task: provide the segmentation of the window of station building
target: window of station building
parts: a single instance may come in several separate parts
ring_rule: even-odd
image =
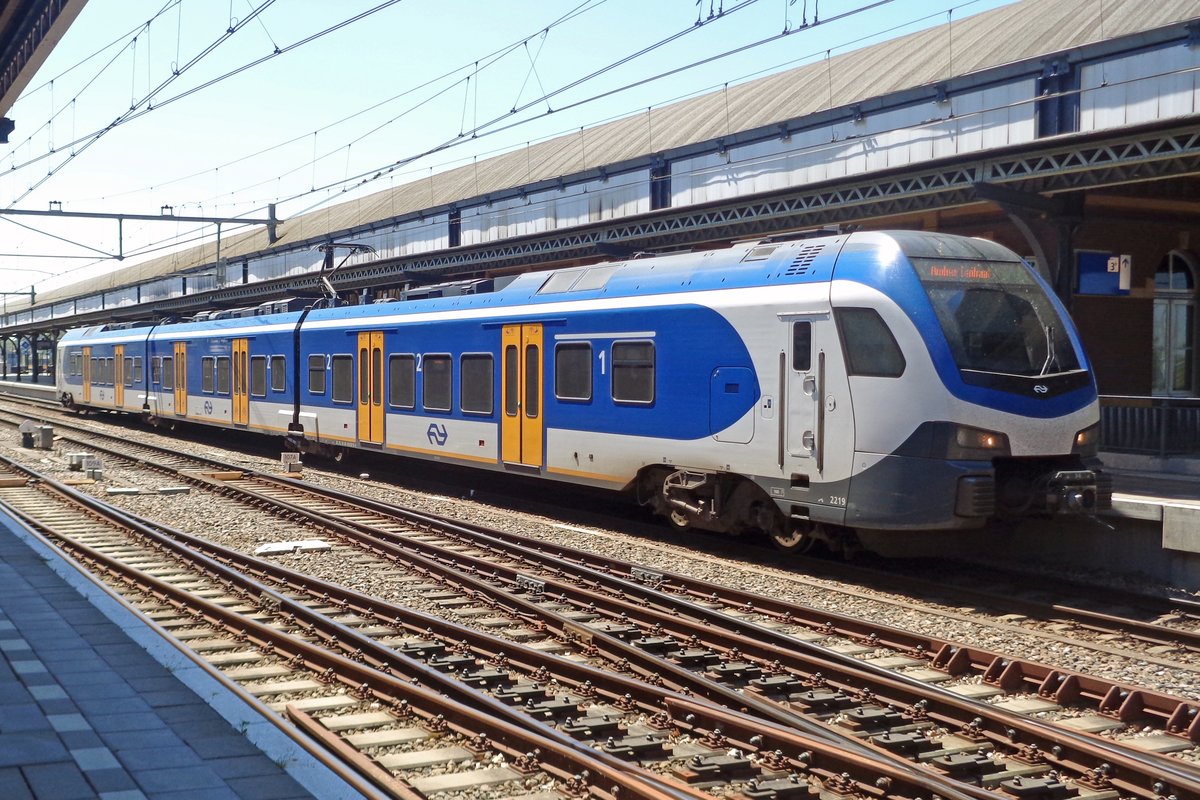
[[[847,363],[847,373],[853,376],[898,377],[903,374],[906,364],[904,357],[892,333],[876,310],[867,308],[835,308],[835,316]]]
[[[216,389],[218,394],[229,394],[231,389],[231,358],[227,356],[217,357],[216,366]]]
[[[162,374],[162,357],[151,357],[151,385],[157,385],[161,382]]]
[[[612,347],[612,397],[614,401],[634,403],[652,403],[655,398],[655,378],[656,356],[654,342],[615,342]]]
[[[162,371],[161,376],[163,389],[174,389],[174,366],[173,357],[162,357]]]
[[[493,411],[494,362],[492,354],[463,354],[460,361],[460,407],[463,412],[491,415]]]
[[[214,391],[215,381],[215,358],[211,357],[203,357],[201,360],[201,380],[202,384],[201,388],[202,392],[211,393]]]
[[[281,355],[271,356],[270,363],[271,388],[273,392],[282,392],[286,391],[287,378],[286,365],[286,358]]]
[[[314,394],[323,395],[326,390],[326,360],[324,355],[310,355],[308,359],[308,381],[309,393]]]
[[[353,355],[334,355],[332,359],[332,401],[342,403],[352,403],[354,398],[354,384]]]
[[[406,409],[415,409],[416,383],[416,357],[411,354],[401,354],[389,356],[389,405],[395,407]]]
[[[812,362],[812,323],[808,321],[793,322],[792,337],[792,368],[798,372],[807,372],[811,370]]]
[[[135,356],[133,359],[133,382],[136,384],[140,384],[143,379],[143,359],[139,356]]]
[[[267,360],[265,356],[253,356],[250,360],[250,395],[258,397],[262,397],[266,395],[267,375]]]
[[[593,386],[592,347],[589,342],[559,344],[555,351],[555,394],[557,399],[564,400],[587,401],[592,399]]]
[[[448,354],[425,355],[423,359],[422,404],[424,409],[428,411],[440,411],[447,412],[451,410],[452,400],[452,359]]]

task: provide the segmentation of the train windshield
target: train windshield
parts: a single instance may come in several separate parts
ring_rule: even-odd
[[[1063,320],[1041,286],[1024,264],[1017,262],[953,259],[911,258],[922,285],[932,304],[959,368],[964,370],[1025,376],[1052,375],[1080,369],[1079,361]]]

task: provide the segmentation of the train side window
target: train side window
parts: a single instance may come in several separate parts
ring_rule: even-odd
[[[353,381],[353,355],[334,355],[332,359],[332,401],[342,403],[353,403],[354,386]]]
[[[588,401],[592,399],[593,385],[592,348],[591,343],[568,343],[557,345],[555,352],[555,395],[557,399],[565,400]]]
[[[612,397],[614,401],[645,404],[654,402],[655,397],[655,378],[656,358],[654,342],[615,342],[612,346]]]
[[[326,363],[325,356],[321,355],[310,355],[308,361],[308,385],[310,394],[314,394],[323,395],[326,390]]]
[[[425,355],[423,359],[422,404],[424,409],[428,411],[440,411],[447,412],[451,410],[452,400],[452,358],[448,355]]]
[[[217,358],[216,369],[216,386],[218,394],[229,394],[231,389],[231,358],[227,356],[221,356]]]
[[[506,398],[504,413],[511,418],[517,416],[519,408],[519,399],[518,388],[519,384],[518,347],[510,345],[506,347],[504,356],[505,386],[504,393]]]
[[[201,360],[201,371],[202,383],[201,390],[205,393],[212,393],[214,390],[215,380],[215,358],[211,357],[203,357]]]
[[[143,379],[143,359],[139,356],[135,356],[133,359],[133,382],[136,384],[140,384]]]
[[[907,366],[904,357],[892,333],[876,310],[867,308],[841,308],[834,311],[847,362],[848,375],[883,377],[900,377]]]
[[[258,397],[262,397],[266,395],[266,384],[267,360],[265,356],[253,356],[250,360],[250,395]]]
[[[123,357],[123,371],[122,375],[123,379],[123,384],[126,386],[133,386],[133,357]]]
[[[494,369],[493,356],[489,354],[463,354],[460,361],[460,408],[465,413],[475,413],[491,415],[493,411],[493,397]]]
[[[162,372],[162,361],[161,357],[152,357],[151,362],[151,382],[153,385],[157,385],[161,382]]]
[[[94,357],[89,359],[90,365],[90,374],[92,382],[96,383],[100,382],[100,376],[98,372],[98,359]]]
[[[286,389],[287,378],[286,367],[286,357],[279,355],[271,356],[270,363],[271,388],[273,392],[284,392]]]
[[[162,389],[174,389],[174,370],[173,357],[162,357]]]
[[[407,354],[389,356],[389,405],[405,409],[415,409],[416,360],[414,355]]]
[[[793,322],[792,361],[793,369],[798,372],[807,372],[811,370],[812,356],[812,323],[808,321]]]
[[[105,381],[107,384],[114,385],[114,358],[105,358]]]

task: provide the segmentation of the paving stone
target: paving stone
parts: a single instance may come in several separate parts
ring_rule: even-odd
[[[27,783],[18,768],[14,767],[0,768],[0,796],[8,800],[34,800]]]
[[[113,753],[106,747],[95,747],[91,748],[70,749],[70,754],[80,769],[86,772],[115,768],[119,767],[120,765]]]
[[[67,693],[60,685],[55,684],[51,685],[30,687],[29,692],[35,699],[44,701],[67,699]]]
[[[103,797],[129,791],[134,791],[141,795],[136,783],[132,776],[123,768],[119,766],[116,768],[92,771],[86,772],[86,777],[95,790]]]
[[[27,731],[48,730],[50,727],[44,717],[44,710],[36,703],[30,702],[0,705],[0,734],[12,734]]]
[[[257,800],[285,800],[295,797],[297,793],[302,791],[298,785],[290,777],[283,773],[279,773],[275,775],[230,779],[227,784],[236,794],[238,798],[253,798]]]
[[[39,800],[90,800],[95,796],[95,792],[80,770],[73,763],[56,763],[22,767],[22,772],[34,795]]]
[[[135,773],[139,770],[172,767],[181,767],[198,766],[202,763],[200,757],[188,746],[180,744],[171,746],[129,749],[118,749],[117,756],[122,764]]]
[[[183,767],[134,771],[134,777],[144,792],[155,795],[169,791],[181,791],[195,789],[218,789],[227,786],[225,782],[206,766]]]
[[[74,714],[62,714],[48,715],[47,719],[52,727],[57,731],[90,730],[91,726],[88,722],[81,714],[76,713]]]
[[[12,734],[0,734],[0,767],[19,766],[60,761],[66,761],[69,757],[66,749],[54,733],[47,731],[26,732]]]

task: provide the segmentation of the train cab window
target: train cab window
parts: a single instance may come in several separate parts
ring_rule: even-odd
[[[201,391],[207,393],[213,393],[215,384],[215,358],[211,357],[203,357],[201,360]]]
[[[423,369],[422,404],[424,409],[428,411],[450,411],[452,402],[452,358],[448,355],[426,355],[423,359]]]
[[[614,401],[634,403],[652,403],[655,397],[655,347],[653,342],[615,342],[612,346],[612,397]]]
[[[332,359],[332,401],[342,403],[352,403],[354,398],[353,369],[353,355],[334,355]]]
[[[841,308],[834,311],[847,363],[848,375],[883,377],[898,377],[903,374],[906,364],[904,357],[892,333],[876,310],[867,308]]]
[[[566,400],[587,401],[592,399],[593,383],[592,356],[592,347],[590,343],[567,343],[557,345],[555,352],[555,395],[557,399]]]
[[[811,370],[812,360],[812,323],[808,321],[793,322],[792,335],[792,368],[798,372],[807,372]]]
[[[416,360],[414,355],[405,354],[389,356],[389,406],[407,409],[415,409]]]
[[[491,415],[493,411],[493,389],[494,373],[493,358],[491,354],[463,354],[460,361],[460,408],[465,413],[474,413]]]
[[[310,355],[308,361],[308,379],[309,393],[314,394],[323,395],[326,390],[326,363],[325,356],[321,355]]]
[[[174,389],[174,368],[173,357],[162,357],[162,389]]]
[[[262,397],[266,395],[267,375],[267,359],[263,356],[255,356],[250,359],[250,395],[258,397]]]
[[[152,385],[157,385],[161,382],[162,374],[162,361],[161,357],[153,357],[151,360],[151,381]]]
[[[229,394],[231,389],[231,358],[227,356],[222,356],[217,358],[216,363],[216,389],[218,394]]]
[[[140,384],[143,379],[143,359],[139,356],[135,356],[133,360],[132,379],[135,384]]]
[[[270,358],[270,366],[271,388],[273,392],[282,392],[286,390],[287,377],[286,366],[286,360],[284,356],[277,355]]]

